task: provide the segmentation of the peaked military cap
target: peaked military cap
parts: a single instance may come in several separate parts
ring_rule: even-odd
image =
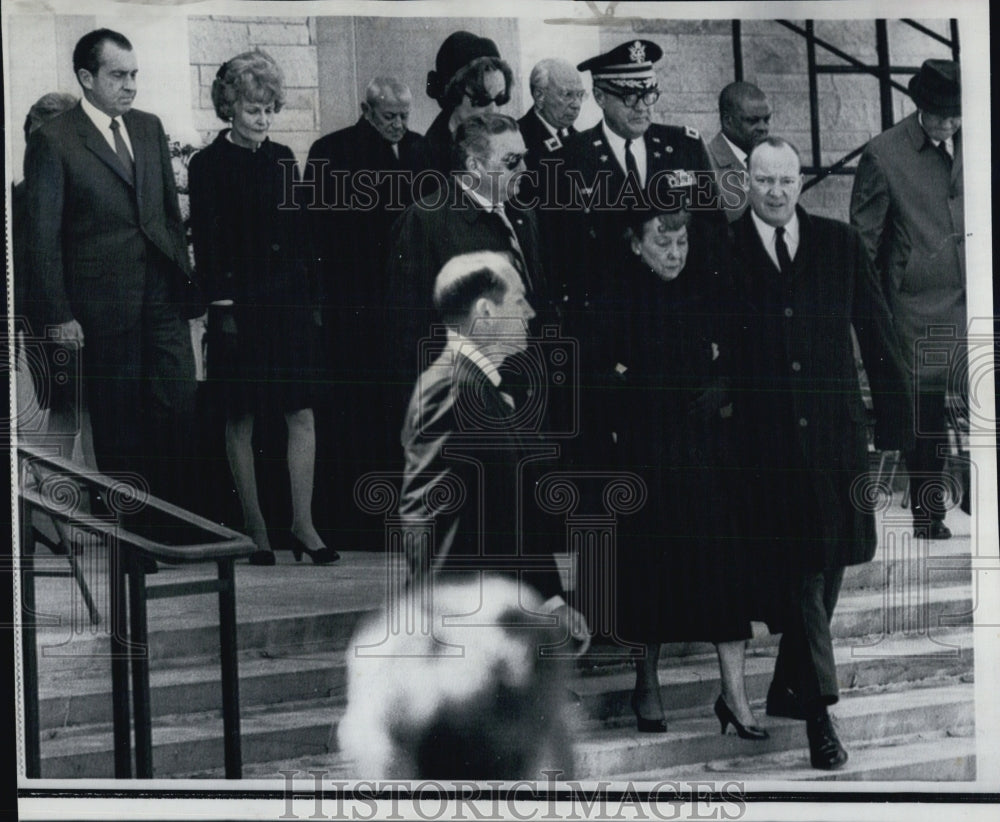
[[[662,49],[653,41],[637,39],[618,46],[609,51],[578,64],[577,69],[581,71],[590,71],[595,82],[600,82],[625,90],[644,90],[654,88],[659,84],[653,66],[662,56]]]

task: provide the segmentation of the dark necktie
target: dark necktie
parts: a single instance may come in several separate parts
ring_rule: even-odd
[[[785,239],[785,227],[775,227],[775,248],[780,270],[783,277],[786,283],[792,280],[793,266],[791,257]]]
[[[504,204],[495,205],[494,212],[500,219],[504,226],[509,240],[515,267],[521,275],[523,281],[526,289],[530,294],[533,290],[533,286],[524,256],[523,251],[513,226],[505,212]]]
[[[112,119],[110,125],[114,139],[116,153],[126,173],[130,183],[134,183],[134,161],[121,134],[120,125],[117,119]]]
[[[626,171],[627,175],[633,175],[640,184],[641,180],[635,157],[631,149],[633,140],[629,139],[626,139],[625,144],[625,153]]]
[[[951,153],[949,152],[945,141],[940,141],[935,145],[938,152],[943,158],[948,168],[951,169],[953,160]]]

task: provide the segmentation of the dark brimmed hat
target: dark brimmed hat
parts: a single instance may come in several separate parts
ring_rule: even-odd
[[[928,59],[921,66],[919,71],[911,78],[908,88],[910,96],[919,109],[933,115],[943,117],[956,117],[961,115],[960,73],[959,64],[955,61]]]
[[[443,96],[449,81],[464,67],[476,59],[482,57],[501,57],[495,41],[464,31],[457,31],[448,36],[441,46],[436,56],[435,69],[428,72],[426,87],[428,96],[439,101]]]
[[[658,82],[653,66],[662,56],[662,49],[653,41],[637,39],[621,45],[609,51],[578,64],[577,69],[581,71],[590,71],[594,82],[612,86],[623,91],[642,91],[657,87]]]

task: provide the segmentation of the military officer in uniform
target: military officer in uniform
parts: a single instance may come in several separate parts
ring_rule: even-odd
[[[572,310],[585,309],[592,298],[601,291],[611,261],[617,258],[628,210],[647,205],[670,209],[680,190],[690,186],[692,212],[707,211],[710,225],[722,221],[710,159],[699,132],[691,127],[653,124],[652,109],[660,95],[654,65],[662,57],[662,49],[652,41],[636,39],[578,64],[577,70],[592,72],[594,100],[604,113],[600,123],[567,139],[557,158],[561,160],[556,191],[548,190],[547,197],[562,207],[542,209],[550,217],[553,269],[563,280],[564,300]]]

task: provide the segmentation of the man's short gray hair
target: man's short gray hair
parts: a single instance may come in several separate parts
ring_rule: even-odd
[[[389,95],[399,100],[412,97],[409,87],[404,83],[393,77],[385,76],[376,76],[368,84],[365,91],[365,100],[370,105],[376,104]]]

